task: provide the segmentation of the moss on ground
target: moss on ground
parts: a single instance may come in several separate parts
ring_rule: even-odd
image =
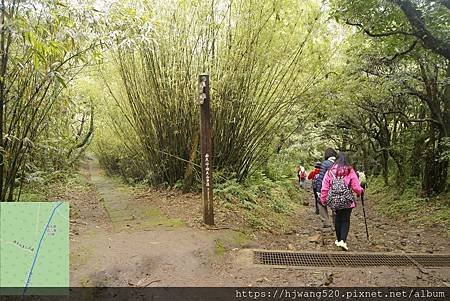
[[[113,226],[114,231],[131,230],[129,231],[144,230],[150,230],[159,227],[163,227],[169,229],[176,229],[180,228],[185,227],[184,223],[181,219],[177,218],[169,218],[162,213],[158,208],[151,207],[147,206],[140,206],[134,210],[109,210]]]
[[[215,244],[215,254],[221,256],[227,252],[231,250],[236,248],[240,249],[245,247],[251,240],[244,233],[237,231],[231,230],[227,230],[220,233],[220,237],[214,240]]]
[[[215,239],[215,251],[216,255],[221,256],[225,254],[228,250],[225,246],[223,242],[219,239]]]

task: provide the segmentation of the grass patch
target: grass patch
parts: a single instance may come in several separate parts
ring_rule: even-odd
[[[20,202],[41,202],[45,201],[45,196],[43,192],[31,191],[23,191],[20,198]]]
[[[142,230],[147,230],[154,229],[158,227],[162,227],[170,229],[176,229],[185,227],[185,225],[181,219],[175,218],[169,218],[162,213],[160,209],[142,205],[134,204],[135,206],[124,209],[112,210],[106,205],[106,210],[110,217],[113,224],[114,231],[118,231],[127,230],[131,231]]]
[[[408,188],[402,193],[394,189],[382,189],[377,186],[369,196],[373,201],[377,210],[389,217],[406,221],[414,225],[422,225],[430,227],[436,227],[443,228],[450,236],[450,191],[437,197],[428,198],[420,196],[418,188]]]
[[[222,256],[223,255],[228,251],[223,242],[219,239],[215,239],[215,251],[216,255]]]
[[[231,235],[232,241],[233,244],[239,247],[241,247],[251,241],[244,233],[240,232],[233,231],[233,234]]]
[[[251,241],[244,233],[238,231],[230,230],[229,230],[222,232],[220,238],[216,239],[215,242],[215,253],[218,255],[222,255],[232,249],[237,248],[242,248]]]

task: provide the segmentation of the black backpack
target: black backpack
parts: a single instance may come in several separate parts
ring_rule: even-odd
[[[320,173],[317,173],[314,177],[312,181],[312,186],[313,190],[317,190],[319,186],[318,179]]]

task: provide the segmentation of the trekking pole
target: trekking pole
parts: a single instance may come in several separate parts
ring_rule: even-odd
[[[369,240],[368,226],[367,225],[366,214],[364,204],[364,191],[361,195],[361,200],[363,211],[364,219],[365,223],[365,227],[366,231],[367,240]]]

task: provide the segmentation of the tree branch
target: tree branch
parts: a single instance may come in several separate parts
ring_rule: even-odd
[[[438,121],[434,119],[430,118],[425,118],[423,119],[408,119],[409,122],[421,123],[422,122],[428,122],[435,123],[437,125],[441,126],[441,123]]]
[[[355,26],[363,30],[368,36],[373,37],[384,37],[402,34],[400,35],[414,36],[414,34],[400,30],[396,30],[388,32],[378,33],[371,32],[370,30],[366,28],[360,23],[355,23],[348,20],[346,20],[346,24],[350,25]]]
[[[83,140],[70,149],[67,155],[67,158],[70,158],[72,152],[83,147],[88,144],[89,141],[94,132],[94,107],[91,100],[90,117],[90,123],[88,131],[85,136]]]
[[[450,10],[450,0],[441,0],[440,3],[440,4],[444,6],[448,9]]]
[[[450,60],[450,44],[434,36],[426,27],[424,23],[422,13],[408,0],[389,0],[398,6],[402,10],[410,24],[414,30],[414,36],[421,40],[425,48],[426,48],[446,58],[446,59]],[[450,2],[447,0],[442,4],[446,3]]]
[[[391,58],[382,58],[381,61],[387,62],[391,62],[395,60],[397,58],[403,56],[407,54],[413,50],[417,44],[418,43],[416,39],[405,51],[397,53]]]

